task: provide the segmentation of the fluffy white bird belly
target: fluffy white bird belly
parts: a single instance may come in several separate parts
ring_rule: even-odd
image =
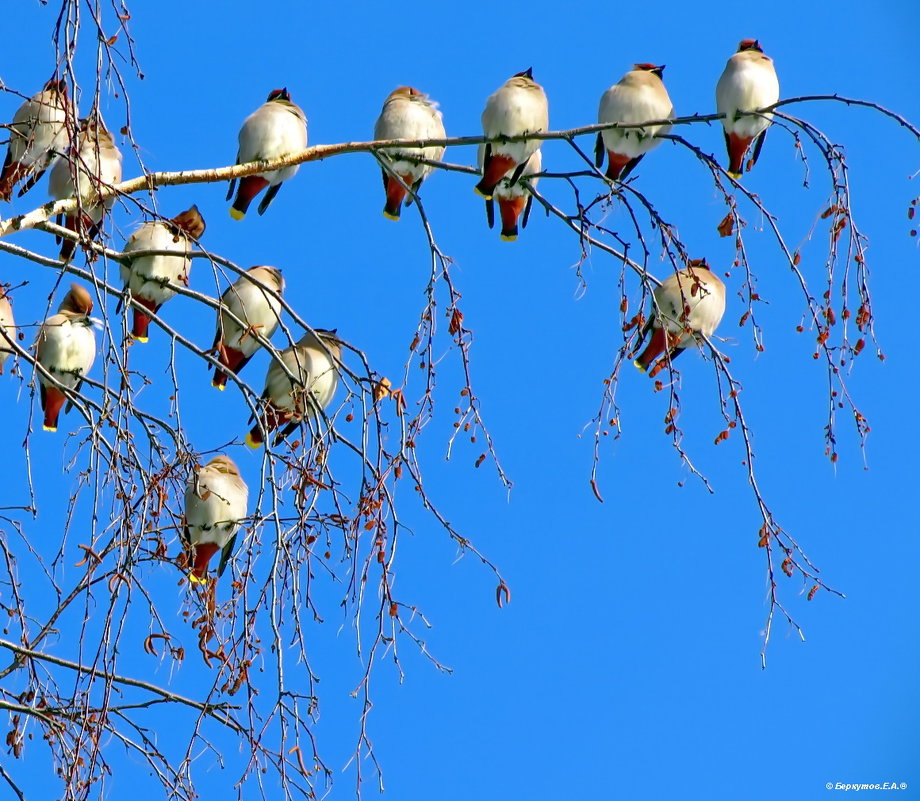
[[[56,328],[52,336],[48,337],[44,350],[44,361],[46,368],[68,387],[75,387],[79,380],[79,375],[88,371],[92,366],[95,355],[95,339],[91,330],[81,324],[66,323]],[[50,383],[43,380],[42,383]]]

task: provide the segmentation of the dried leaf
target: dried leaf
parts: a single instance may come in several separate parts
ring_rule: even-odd
[[[734,216],[730,211],[717,226],[717,231],[721,237],[727,237],[732,235],[734,231]]]
[[[455,307],[452,312],[449,327],[449,334],[454,335],[462,328],[463,318],[463,314],[459,309]]]
[[[390,381],[384,376],[374,387],[374,399],[376,403],[390,396],[390,388],[392,385]]]

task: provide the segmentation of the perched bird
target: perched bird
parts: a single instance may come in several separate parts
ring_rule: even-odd
[[[6,291],[6,286],[0,286],[0,374],[3,374],[3,369],[8,359],[14,352],[9,342],[17,340],[17,335],[11,302],[9,296]]]
[[[248,362],[261,345],[257,335],[270,339],[279,324],[281,309],[280,297],[284,289],[284,280],[279,269],[269,266],[256,266],[251,268],[224,292],[220,300],[221,306],[213,348],[216,352],[219,362],[227,371],[216,369],[211,385],[223,391],[227,381],[227,372],[238,373]]]
[[[540,177],[531,177],[526,183],[522,179],[538,174],[542,168],[542,152],[538,150],[530,156],[518,181],[513,184],[511,181],[513,170],[509,170],[494,188],[493,197],[485,200],[488,225],[490,229],[495,225],[494,201],[498,203],[502,226],[501,241],[515,241],[518,236],[518,221],[522,214],[521,227],[526,227],[533,201],[529,188],[535,188]],[[479,162],[481,168],[484,158],[485,144],[479,146]]]
[[[294,345],[282,351],[280,357],[288,371],[298,380],[293,382],[277,359],[273,359],[267,373],[263,396],[264,405],[261,416],[246,437],[246,444],[256,449],[264,442],[263,431],[267,434],[282,426],[286,426],[275,438],[275,444],[281,441],[309,414],[316,420],[332,400],[339,382],[338,362],[341,358],[341,344],[334,330],[315,329],[315,332],[308,332]]]
[[[289,155],[305,149],[307,144],[307,119],[302,109],[292,102],[288,89],[275,89],[269,94],[266,102],[246,118],[239,133],[239,145],[236,163],[270,160]],[[238,190],[230,211],[231,217],[236,220],[243,219],[252,201],[265,187],[270,187],[260,202],[257,210],[259,215],[263,214],[279,191],[282,183],[295,175],[300,165],[292,165],[276,170],[240,178]],[[233,196],[236,179],[230,181],[227,201]]]
[[[529,69],[512,77],[488,98],[482,116],[482,123],[485,137],[492,138],[542,132],[548,129],[548,101],[543,88],[532,79],[532,70]],[[512,169],[510,184],[516,183],[531,156],[540,149],[540,140],[486,143],[483,161],[483,177],[474,189],[486,199],[491,198],[496,185]]]
[[[214,457],[207,465],[193,471],[188,480],[185,496],[185,515],[184,538],[191,551],[191,569],[188,578],[194,583],[204,583],[206,579],[209,561],[218,550],[223,550],[217,572],[218,577],[222,575],[234,549],[237,532],[248,511],[248,488],[241,476],[238,467],[230,457],[221,454]]]
[[[651,311],[640,337],[639,347],[651,331],[651,337],[645,349],[636,359],[634,363],[639,369],[646,371],[655,359],[662,356],[649,374],[653,377],[697,339],[697,335],[712,336],[725,312],[725,287],[722,281],[711,271],[704,260],[693,260],[683,269],[669,276],[653,293],[654,298]]]
[[[79,392],[84,376],[92,366],[96,353],[95,335],[92,326],[95,321],[89,317],[93,307],[93,301],[88,291],[74,282],[60,305],[57,313],[46,319],[40,328],[36,342],[36,359],[62,385],[75,393]],[[61,389],[43,374],[39,374],[41,408],[44,412],[43,430],[53,432],[57,430],[58,417],[67,397]]]
[[[104,213],[114,205],[114,196],[99,202],[98,191],[103,187],[119,183],[122,176],[122,155],[116,146],[98,111],[94,109],[88,117],[80,121],[76,139],[69,148],[68,157],[57,161],[50,174],[49,185],[50,195],[56,200],[78,197],[79,207],[67,215],[64,224],[69,230],[77,232],[91,240],[98,234]],[[72,256],[76,244],[69,240],[63,240],[60,258],[66,260]]]
[[[605,91],[601,98],[598,113],[598,122],[631,124],[674,118],[674,108],[662,80],[665,67],[646,63],[639,63],[615,84]],[[609,159],[606,175],[609,179],[624,180],[647,152],[658,146],[661,140],[655,137],[668,133],[671,125],[653,125],[638,128],[609,129],[598,133],[596,149],[596,166],[602,167],[605,149]]]
[[[375,124],[374,135],[375,140],[405,139],[410,140],[446,138],[446,133],[437,104],[415,88],[402,86],[390,93]],[[393,172],[383,169],[383,179],[386,196],[386,202],[383,213],[387,219],[399,220],[402,201],[408,192],[396,177],[398,175],[406,186],[417,192],[422,182],[433,170],[432,166],[410,160],[418,157],[438,162],[444,154],[444,147],[434,146],[430,147],[407,147],[382,150],[378,154],[390,167]]]
[[[722,120],[729,157],[728,173],[735,179],[740,178],[744,170],[744,159],[751,142],[756,139],[751,159],[751,167],[756,162],[760,154],[772,114],[741,116],[739,112],[750,112],[773,105],[779,100],[779,83],[772,59],[765,55],[757,40],[745,39],[739,43],[738,52],[729,59],[717,85],[716,92],[717,111],[724,116]]]
[[[69,99],[66,81],[53,78],[46,83],[43,90],[24,102],[17,111],[9,128],[10,134],[9,147],[0,178],[0,200],[10,200],[15,185],[21,181],[26,181],[17,195],[22,196],[41,178],[47,168],[66,150],[69,139],[68,120],[74,120],[74,113]]]
[[[188,285],[188,277],[192,262],[188,257],[192,239],[199,240],[205,229],[205,222],[195,205],[170,220],[158,220],[145,223],[132,233],[124,247],[124,254],[153,250],[174,252],[178,255],[151,255],[141,256],[121,265],[120,271],[122,280],[134,299],[145,308],[133,308],[132,338],[140,342],[147,342],[150,317],[143,309],[156,313],[162,305],[176,294],[176,284]]]

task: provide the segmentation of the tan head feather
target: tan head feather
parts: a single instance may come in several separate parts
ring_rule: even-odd
[[[187,210],[182,212],[171,220],[175,227],[193,239],[197,239],[201,237],[204,232],[206,227],[205,222],[196,205],[194,205]]]
[[[253,277],[253,278],[279,294],[283,292],[285,285],[284,279],[281,270],[275,267],[266,265],[259,265],[251,268],[246,272]]]
[[[79,284],[73,283],[70,289],[64,298],[58,309],[59,312],[70,312],[76,314],[88,315],[92,312],[93,306],[93,302],[92,298],[87,290]]]
[[[213,468],[222,473],[228,474],[236,476],[240,476],[240,472],[238,467],[234,461],[228,456],[223,454],[219,454],[210,460],[206,467]]]

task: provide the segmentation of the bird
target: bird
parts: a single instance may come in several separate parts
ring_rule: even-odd
[[[114,205],[115,199],[112,195],[100,203],[98,193],[101,188],[120,183],[122,175],[122,155],[116,146],[98,111],[94,109],[88,117],[80,121],[75,142],[71,143],[67,157],[57,161],[50,174],[49,189],[51,197],[57,200],[78,198],[78,207],[66,215],[65,227],[92,240],[99,232],[104,213]],[[62,244],[60,258],[65,261],[71,257],[75,249],[75,242],[65,239]]]
[[[513,170],[509,170],[494,188],[493,197],[485,201],[488,225],[490,229],[494,227],[495,220],[494,203],[498,203],[502,227],[500,238],[504,241],[515,241],[518,236],[518,221],[523,213],[520,227],[526,227],[533,201],[530,189],[536,187],[540,177],[530,177],[539,173],[542,168],[542,153],[538,149],[530,156],[518,181],[512,184],[511,181]],[[479,162],[481,167],[484,159],[485,144],[479,146]],[[520,179],[529,178],[527,183]]]
[[[96,343],[93,325],[96,321],[89,317],[93,307],[93,302],[88,290],[74,282],[59,307],[58,312],[45,320],[41,326],[36,342],[36,358],[38,363],[62,385],[73,393],[78,393],[82,384],[84,375],[90,370],[96,356]],[[40,372],[39,377],[41,407],[44,413],[43,431],[53,432],[57,430],[58,418],[67,396],[61,388]]]
[[[432,139],[445,139],[446,135],[439,106],[426,95],[413,87],[401,86],[390,93],[375,124],[374,133],[375,140],[405,139],[409,140]],[[431,165],[419,163],[412,159],[422,158],[432,161],[440,161],[444,152],[444,146],[406,147],[381,150],[378,155],[390,168],[383,168],[383,180],[386,196],[383,214],[389,220],[399,220],[402,201],[407,195],[406,186],[417,192],[421,184],[434,169]]]
[[[641,333],[637,350],[651,331],[651,336],[645,349],[635,360],[634,365],[645,373],[656,358],[661,357],[649,373],[653,378],[701,335],[708,337],[714,333],[725,311],[725,285],[709,268],[705,260],[690,260],[687,267],[672,274],[654,289],[652,308],[648,319]]]
[[[185,515],[184,538],[191,552],[189,579],[192,583],[206,583],[209,562],[218,549],[222,551],[217,573],[218,577],[222,575],[233,552],[237,533],[248,512],[248,487],[242,478],[238,467],[229,456],[218,454],[203,467],[194,469],[187,482],[185,497]]]
[[[740,42],[737,53],[730,57],[718,82],[716,90],[717,111],[721,115],[729,159],[728,173],[732,178],[739,179],[744,171],[744,158],[752,142],[754,146],[749,168],[755,164],[760,154],[772,114],[738,116],[740,112],[750,112],[774,105],[779,99],[779,84],[773,60],[765,55],[759,42],[753,39],[745,39]]]
[[[638,63],[615,84],[606,90],[601,97],[598,114],[598,123],[636,124],[648,121],[670,119],[674,117],[674,108],[662,79],[665,67],[647,63]],[[654,125],[635,128],[607,129],[598,134],[596,149],[596,167],[602,167],[605,149],[609,159],[606,177],[612,180],[624,180],[648,151],[658,146],[661,141],[658,137],[667,133],[671,125]]]
[[[338,363],[341,359],[341,343],[335,330],[316,329],[308,332],[294,345],[284,350],[279,354],[283,367],[277,358],[272,360],[267,372],[263,396],[264,405],[260,417],[244,440],[250,448],[256,449],[264,442],[263,431],[267,434],[282,426],[286,427],[275,437],[274,444],[278,444],[309,414],[315,419],[320,418],[320,412],[328,407],[334,397],[339,381]],[[296,387],[284,368],[297,380]]]
[[[143,308],[133,307],[132,339],[143,343],[147,342],[150,317],[145,310],[156,314],[162,305],[176,294],[175,285],[180,284],[187,286],[192,262],[188,257],[191,247],[190,239],[199,240],[205,229],[205,222],[197,207],[193,206],[170,220],[157,220],[146,222],[133,232],[124,246],[124,254],[150,250],[174,252],[178,255],[153,255],[139,256],[121,264],[120,270],[122,281],[134,300],[141,304]]]
[[[16,341],[17,335],[11,301],[6,286],[0,286],[0,375],[8,359],[14,352],[10,343]]]
[[[225,370],[216,369],[211,385],[223,391],[226,386],[228,372],[238,374],[261,345],[257,335],[269,340],[279,324],[281,309],[280,297],[284,289],[284,280],[280,270],[271,266],[255,266],[239,277],[221,296],[216,335],[212,348],[217,354],[218,360]]]
[[[266,102],[245,119],[238,138],[239,144],[236,164],[274,159],[292,154],[305,149],[307,144],[307,119],[302,109],[291,101],[291,96],[286,88],[271,91]],[[295,164],[279,169],[240,178],[237,193],[230,210],[230,215],[235,221],[243,219],[252,201],[265,187],[269,187],[257,209],[259,216],[264,213],[280,189],[282,183],[295,175],[300,167]],[[227,200],[233,196],[236,179],[231,179]]]
[[[9,127],[10,141],[5,161],[0,176],[0,200],[9,201],[16,183],[25,181],[17,196],[21,197],[38,182],[46,170],[67,148],[69,137],[68,125],[72,126],[75,115],[69,97],[66,81],[53,78],[47,82],[42,90],[23,103],[16,112]]]
[[[482,116],[482,124],[485,136],[490,139],[542,132],[548,129],[548,101],[543,88],[533,80],[532,68],[513,76],[488,98]],[[513,169],[510,184],[515,184],[520,177],[529,159],[540,147],[540,139],[523,141],[486,143],[482,170],[484,175],[475,188],[476,192],[488,199],[492,197],[495,187],[509,171]]]

